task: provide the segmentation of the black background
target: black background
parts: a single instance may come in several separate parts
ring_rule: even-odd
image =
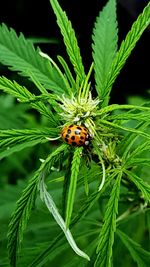
[[[49,54],[55,60],[57,54],[65,55],[65,49],[59,29],[57,25],[55,16],[50,5],[49,0],[38,1],[36,0],[7,0],[1,1],[0,8],[0,23],[4,22],[7,25],[15,29],[17,33],[22,32],[24,33],[25,37],[36,37],[57,38],[60,42],[57,44],[44,44],[40,45],[43,51]],[[147,90],[150,89],[149,68],[150,70],[149,63],[150,55],[149,51],[150,43],[150,27],[147,28],[138,42],[131,55],[116,81],[113,87],[112,96],[112,103],[125,103],[127,95],[140,95],[148,97],[147,94]],[[95,19],[99,12],[106,3],[106,0],[59,0],[60,4],[67,14],[72,23],[74,29],[79,43],[84,64],[87,72],[92,60],[91,38],[93,25],[94,25]],[[128,1],[124,0],[117,0],[117,12],[119,27],[119,44],[125,37],[137,17],[149,1],[145,0],[132,0]]]

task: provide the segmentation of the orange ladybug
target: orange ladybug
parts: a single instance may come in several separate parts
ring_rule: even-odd
[[[88,129],[84,126],[74,125],[69,125],[71,126],[67,126],[62,130],[61,134],[62,138],[67,144],[75,146],[85,146],[89,145],[90,137]]]

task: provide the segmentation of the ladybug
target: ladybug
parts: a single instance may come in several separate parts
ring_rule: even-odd
[[[67,126],[62,130],[61,134],[62,138],[67,144],[75,146],[88,146],[89,144],[90,138],[91,140],[88,129],[84,126],[74,125],[69,125],[71,126]]]

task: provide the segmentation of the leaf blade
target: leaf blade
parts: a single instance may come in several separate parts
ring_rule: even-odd
[[[0,159],[1,159],[10,155],[15,152],[18,152],[28,147],[34,146],[37,144],[47,142],[50,138],[53,139],[57,138],[57,133],[59,137],[59,133],[58,129],[44,128],[42,130],[40,129],[23,129],[17,130],[19,129],[5,130],[0,130]]]
[[[94,265],[94,267],[102,267],[106,266],[109,267],[111,266],[112,248],[114,240],[114,233],[116,229],[116,215],[118,211],[118,203],[119,199],[120,185],[122,175],[121,171],[117,176],[117,177],[112,190],[109,201],[108,202],[106,210],[104,217],[104,224],[103,224],[99,238],[99,242],[97,247],[97,251],[98,255]]]
[[[67,15],[66,14],[62,9],[57,0],[49,0],[55,14],[57,18],[57,23],[60,28],[62,34],[64,39],[64,44],[65,42],[67,52],[69,56],[71,62],[74,68],[76,74],[79,78],[81,83],[85,78],[85,74],[84,69],[82,62],[82,58],[81,58],[79,46],[78,47],[77,41],[74,30],[73,29],[71,23],[68,19]]]
[[[54,127],[58,126],[59,122],[59,121],[56,117],[52,112],[50,107],[48,108],[42,101],[38,101],[38,99],[42,98],[45,99],[45,96],[39,95],[41,96],[35,96],[31,93],[29,91],[25,86],[22,86],[15,81],[12,81],[3,76],[1,77],[0,78],[0,90],[2,90],[6,93],[10,94],[17,98],[18,101],[23,102],[30,102],[30,103],[32,107],[33,108],[39,111],[40,113],[48,118],[51,124],[51,126],[55,126]],[[49,100],[52,94],[47,94],[47,98],[49,95]],[[34,101],[37,99],[37,101],[35,103]]]
[[[68,193],[68,195],[66,207],[66,217],[65,222],[66,220],[66,225],[68,228],[70,223],[73,207],[74,201],[76,189],[78,173],[79,173],[80,161],[81,157],[81,153],[83,149],[83,147],[79,147],[77,148],[76,148],[74,153],[72,162],[71,171],[70,183]]]
[[[54,159],[56,159],[59,154],[65,150],[67,144],[63,144],[50,154],[41,165],[37,171],[36,172],[32,179],[30,179],[29,183],[25,189],[24,190],[20,198],[17,203],[16,208],[12,216],[11,220],[9,224],[8,235],[8,248],[10,263],[12,267],[16,267],[17,259],[17,253],[19,252],[20,246],[21,243],[23,238],[23,234],[30,216],[31,211],[34,205],[38,187],[39,179],[39,177],[44,170],[46,169],[49,164],[52,164]]]
[[[35,49],[31,41],[26,40],[22,33],[18,36],[12,28],[9,30],[5,23],[0,26],[0,62],[8,67],[12,70],[17,72],[22,75],[30,78],[29,71],[33,73],[37,78],[46,88],[51,90],[55,93],[59,93],[60,94],[64,93],[65,85],[63,81],[55,70],[48,61],[43,58],[39,55],[39,50],[35,50]]]
[[[22,195],[20,199],[18,200],[16,209],[13,215],[9,225],[8,234],[8,248],[10,263],[10,265],[14,267],[16,266],[17,258],[17,252],[19,251],[21,242],[22,242],[23,237],[23,233],[27,225],[31,211],[34,205],[37,191],[37,180],[38,178],[37,173],[31,180],[25,190],[24,190]]]
[[[103,96],[104,102],[103,101],[103,106],[107,106],[109,100],[109,96],[111,89],[112,86],[117,77],[125,63],[127,59],[131,53],[137,42],[140,38],[144,31],[146,29],[150,22],[150,4],[149,2],[145,8],[144,8],[143,12],[139,15],[137,19],[133,24],[131,29],[128,33],[124,41],[122,41],[120,48],[117,53],[112,63],[110,71],[106,82],[104,92],[105,90],[105,96]]]
[[[140,244],[139,244],[136,242],[123,232],[120,230],[118,228],[116,232],[119,237],[128,250],[129,250],[130,254],[135,262],[137,263],[138,267],[147,267],[150,261],[150,252],[147,251],[142,248],[141,248]]]
[[[117,44],[118,40],[117,33],[118,33],[117,29],[116,8],[116,1],[114,0],[109,0],[106,5],[100,13],[95,24],[92,37],[93,37],[93,46],[92,44],[93,51],[94,65],[96,85],[96,90],[101,100],[105,94],[105,84],[107,77],[109,73],[110,67],[113,60],[117,51]]]
[[[127,176],[130,177],[127,179],[130,179],[137,187],[142,193],[144,198],[145,198],[146,201],[150,202],[150,185],[143,180],[135,174],[133,172],[126,170],[124,171]]]

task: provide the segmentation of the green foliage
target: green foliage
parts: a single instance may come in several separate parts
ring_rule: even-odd
[[[105,95],[105,85],[110,69],[110,65],[111,65],[117,51],[117,43],[118,39],[117,30],[116,9],[116,1],[114,0],[110,0],[104,8],[100,13],[95,24],[94,30],[93,33],[93,54],[95,69],[95,76],[97,93],[98,93],[100,99],[103,99]]]
[[[118,229],[117,232],[117,233],[121,239],[124,244],[131,254],[133,259],[134,259],[135,262],[137,262],[138,267],[145,267],[149,265],[150,261],[150,252],[147,251],[141,248],[141,247],[138,243],[134,241],[128,236],[124,233]]]
[[[123,105],[116,104],[108,105],[111,89],[114,82],[130,54],[150,21],[150,5],[148,4],[133,25],[117,52],[118,31],[117,27],[116,0],[109,0],[97,18],[92,34],[93,61],[86,76],[75,33],[67,16],[60,6],[57,0],[49,0],[58,22],[70,61],[74,68],[73,74],[66,59],[58,55],[59,67],[52,58],[35,48],[31,40],[26,40],[23,34],[17,35],[13,29],[9,30],[4,23],[0,28],[0,62],[31,81],[25,86],[4,76],[0,77],[0,88],[2,92],[0,96],[0,157],[1,161],[0,202],[0,222],[2,229],[0,233],[0,240],[3,245],[0,251],[0,266],[24,267],[55,266],[81,266],[110,267],[116,264],[123,266],[133,267],[132,258],[139,266],[147,267],[150,261],[150,257],[147,245],[149,237],[143,237],[143,233],[149,230],[150,221],[149,217],[150,187],[149,181],[150,145],[150,111],[149,102],[143,103],[143,100]],[[91,87],[91,74],[94,67],[97,98],[93,97]],[[118,264],[118,255],[125,254],[125,261]],[[77,129],[74,133],[72,128],[66,129],[70,125],[76,125]],[[8,247],[9,259],[6,253],[6,247]],[[8,242],[6,236],[8,223]],[[25,188],[20,197],[21,188]],[[147,217],[148,226],[144,223]],[[124,244],[129,252],[125,252]],[[26,178],[30,178],[27,185]],[[14,211],[10,221],[10,214]],[[63,138],[60,137],[63,129]],[[75,146],[69,145],[72,141]],[[42,163],[39,167],[39,158]],[[135,222],[138,230],[135,230]]]
[[[84,68],[82,62],[82,61],[79,48],[77,42],[77,38],[76,40],[75,34],[70,21],[68,19],[66,14],[61,8],[57,0],[49,0],[51,4],[55,14],[57,18],[57,23],[60,28],[62,34],[64,39],[64,44],[66,45],[66,49],[77,76],[79,79],[81,84],[85,77]]]
[[[34,74],[40,82],[42,84],[47,88],[51,90],[54,90],[55,93],[63,93],[65,88],[66,87],[62,86],[63,82],[61,78],[55,70],[48,61],[43,58],[39,55],[39,49],[37,50],[36,51],[31,41],[27,41],[22,34],[20,34],[19,38],[13,29],[9,30],[5,24],[1,24],[3,25],[0,28],[0,62],[8,66],[13,70],[18,71],[21,75],[25,76],[30,77],[30,72]]]
[[[78,148],[75,150],[71,166],[70,186],[69,184],[69,186],[68,195],[66,211],[66,226],[69,227],[71,216],[73,208],[74,201],[76,189],[77,179],[79,171],[80,163],[80,157],[83,148],[81,147],[82,148]]]
[[[37,192],[39,180],[40,178],[43,174],[48,166],[48,165],[52,165],[52,162],[57,159],[58,155],[65,149],[65,145],[61,145],[63,146],[59,148],[47,157],[41,165],[39,169],[35,174],[33,178],[29,181],[29,184],[23,192],[21,198],[18,200],[16,209],[12,217],[11,221],[9,225],[8,236],[8,248],[10,260],[10,264],[13,266],[16,266],[16,260],[17,252],[19,249],[21,241],[22,243],[23,234],[30,216],[31,211],[35,203],[35,200]]]
[[[49,107],[49,110],[42,102],[38,101],[39,99],[37,95],[37,99],[36,101],[36,97],[27,90],[24,86],[20,86],[17,82],[13,82],[9,80],[5,77],[1,77],[0,80],[0,84],[1,88],[0,89],[7,93],[12,95],[17,98],[18,101],[23,102],[31,102],[31,106],[39,111],[39,112],[47,117],[52,125],[56,125],[56,120],[51,111]],[[45,100],[45,96],[43,96],[42,99],[44,98]],[[34,102],[38,102],[38,104],[36,103],[32,103]]]
[[[143,196],[142,196],[145,200],[149,201],[150,199],[150,185],[149,185],[146,183],[140,178],[135,174],[134,173],[127,170],[125,170],[126,175],[128,175],[129,179],[131,179],[132,182],[135,183],[135,184],[139,190],[141,190]]]
[[[98,243],[97,251],[98,255],[94,265],[95,267],[100,266],[111,266],[112,248],[114,240],[114,233],[116,229],[116,216],[118,212],[118,206],[120,187],[120,183],[122,175],[122,173],[119,173],[114,184],[108,203],[106,209],[104,219],[104,223],[101,230]]]
[[[26,227],[30,214],[35,202],[36,192],[37,194],[37,186],[38,176],[36,173],[35,175],[31,180],[29,184],[23,192],[23,193],[20,199],[17,203],[17,207],[12,217],[11,221],[9,225],[8,236],[8,248],[10,260],[10,264],[13,266],[16,266],[16,261],[17,251],[18,251],[20,247],[20,243],[22,242],[23,237],[23,233]]]
[[[41,130],[40,129],[36,129],[12,130],[6,130],[0,131],[0,157],[1,159],[10,155],[15,152],[19,151],[27,147],[30,147],[40,143],[44,143],[49,141],[48,140],[52,137],[53,138],[55,138],[58,134],[59,133],[57,129],[53,129],[47,128],[45,126],[45,128]]]
[[[120,48],[117,53],[112,63],[107,80],[105,84],[105,90],[104,88],[105,93],[104,100],[104,104],[106,105],[108,104],[110,91],[113,84],[121,70],[125,63],[127,59],[131,53],[137,42],[140,38],[142,34],[150,22],[150,3],[148,3],[143,12],[134,23],[131,29],[128,33],[124,41],[122,41]]]

